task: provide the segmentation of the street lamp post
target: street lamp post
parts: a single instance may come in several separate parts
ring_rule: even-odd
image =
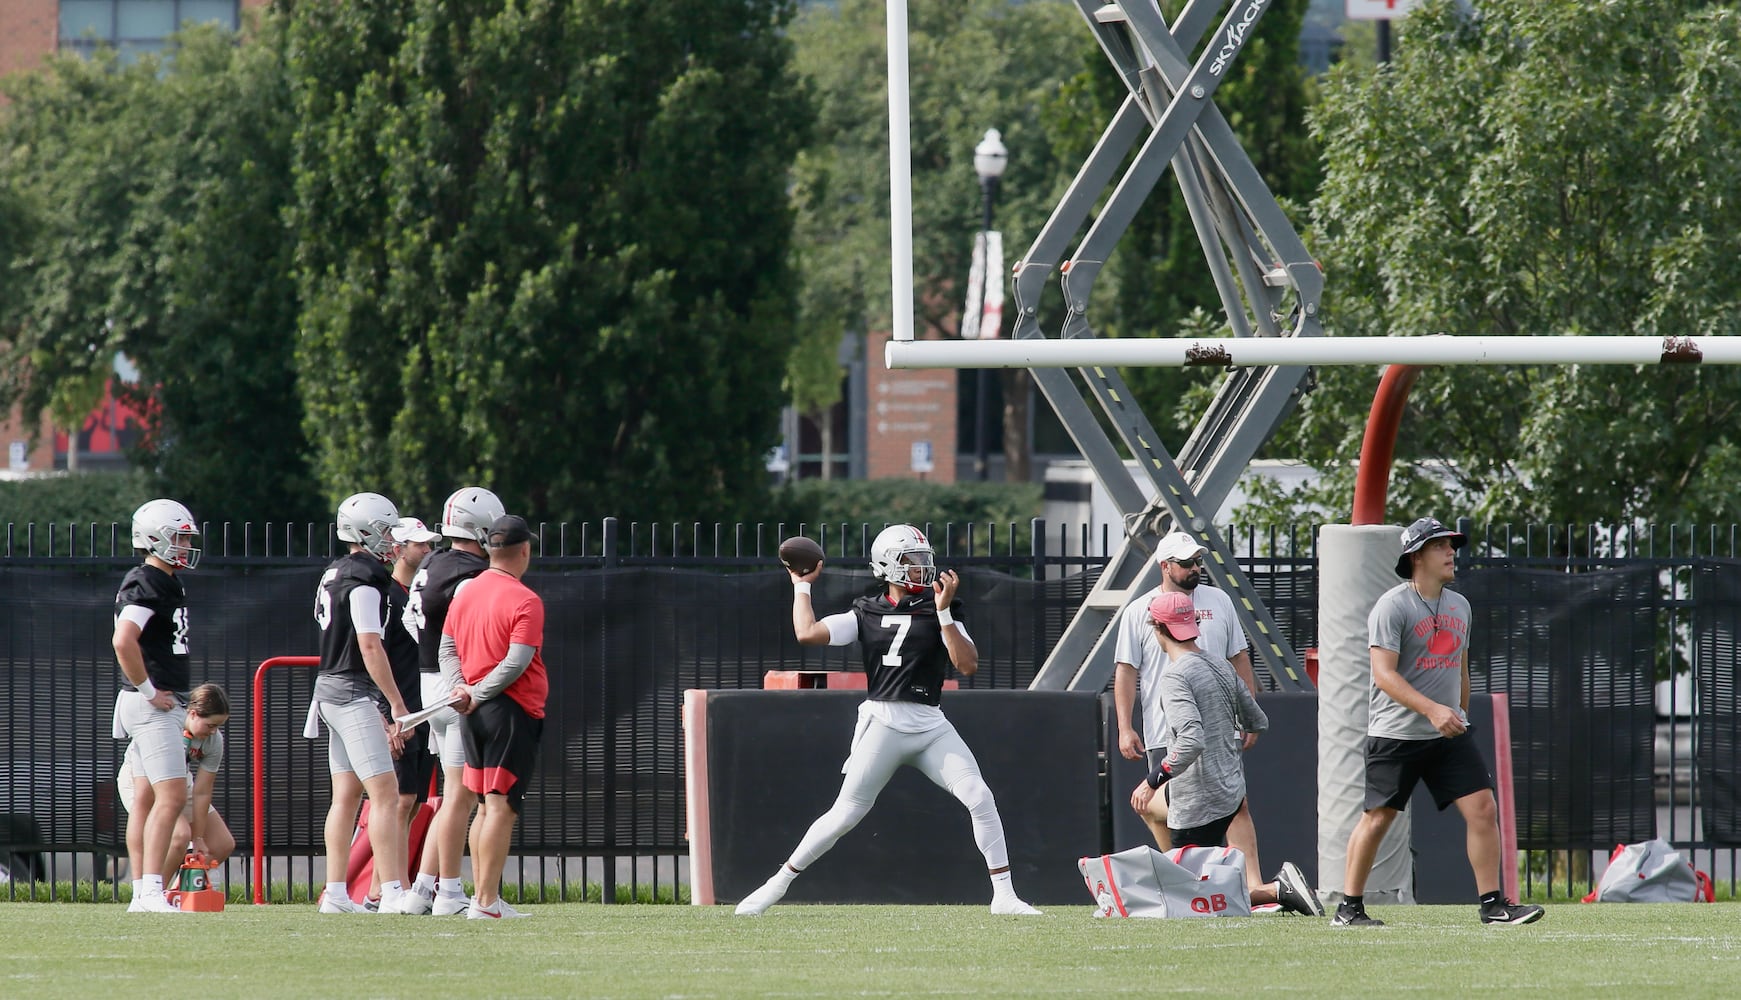
[[[981,243],[989,249],[989,237],[993,224],[993,208],[1001,177],[1007,165],[1008,152],[997,129],[988,129],[974,151],[974,166],[981,185],[983,214]],[[984,367],[976,371],[975,410],[975,475],[982,482],[988,479],[987,420],[988,371]],[[983,280],[988,287],[991,282],[1003,280],[1001,274],[993,274],[988,266]],[[993,330],[988,333],[982,329],[979,335],[996,337],[1000,331]]]

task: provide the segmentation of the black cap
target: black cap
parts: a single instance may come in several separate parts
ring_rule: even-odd
[[[538,536],[532,532],[527,522],[519,515],[504,515],[495,520],[491,525],[487,535],[489,548],[500,548],[521,543],[538,541]]]
[[[1407,580],[1412,576],[1412,562],[1410,555],[1419,550],[1430,540],[1448,536],[1454,549],[1461,549],[1466,543],[1467,539],[1465,535],[1446,526],[1433,517],[1424,517],[1415,521],[1405,529],[1401,537],[1402,550],[1395,567],[1397,574]]]

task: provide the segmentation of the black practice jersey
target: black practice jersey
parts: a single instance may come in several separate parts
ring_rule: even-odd
[[[152,615],[141,631],[139,642],[148,676],[155,687],[172,692],[190,691],[190,669],[188,612],[183,584],[178,577],[149,564],[144,564],[129,570],[116,595],[114,610],[117,618],[126,607],[136,605],[150,610]],[[130,691],[135,687],[123,678],[123,686]]]
[[[372,697],[384,704],[384,698],[368,674],[360,649],[351,614],[351,594],[358,588],[373,588],[379,593],[380,611],[384,625],[392,579],[387,568],[377,557],[365,551],[352,553],[333,562],[322,576],[317,593],[315,616],[321,628],[321,663],[315,685],[315,700],[335,704],[345,704],[362,697]]]
[[[439,648],[444,623],[455,592],[461,583],[476,576],[489,566],[488,560],[474,553],[457,549],[447,549],[430,553],[424,560],[412,582],[404,623],[409,633],[418,643],[419,668],[424,672],[436,673],[440,671]]]
[[[421,678],[418,659],[418,643],[409,635],[403,620],[403,614],[408,602],[409,590],[394,578],[389,585],[387,617],[383,624],[385,629],[384,646],[394,679],[408,711],[415,712],[423,707],[421,696]]]
[[[919,594],[906,596],[897,604],[890,603],[884,590],[855,599],[852,610],[857,620],[860,646],[867,678],[867,697],[871,700],[912,702],[938,707],[944,680],[952,665],[938,623],[933,591],[927,590]],[[961,601],[954,601],[949,610],[958,621],[963,621]]]

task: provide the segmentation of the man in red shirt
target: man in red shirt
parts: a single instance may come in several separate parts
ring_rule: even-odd
[[[466,916],[472,920],[527,916],[499,898],[499,885],[517,816],[523,806],[525,786],[535,766],[548,692],[548,677],[540,655],[545,612],[541,598],[521,582],[531,560],[531,544],[538,539],[522,517],[505,514],[492,524],[486,537],[491,566],[458,589],[444,623],[440,650],[443,673],[454,679],[455,708],[464,715],[465,786],[480,796],[481,810],[473,841],[475,896]]]

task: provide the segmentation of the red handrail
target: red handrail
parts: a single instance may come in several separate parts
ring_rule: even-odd
[[[251,697],[252,709],[253,856],[253,868],[254,904],[266,905],[266,896],[264,880],[265,835],[264,784],[264,676],[268,669],[281,666],[317,667],[320,661],[318,656],[281,656],[265,659],[255,672]]]

